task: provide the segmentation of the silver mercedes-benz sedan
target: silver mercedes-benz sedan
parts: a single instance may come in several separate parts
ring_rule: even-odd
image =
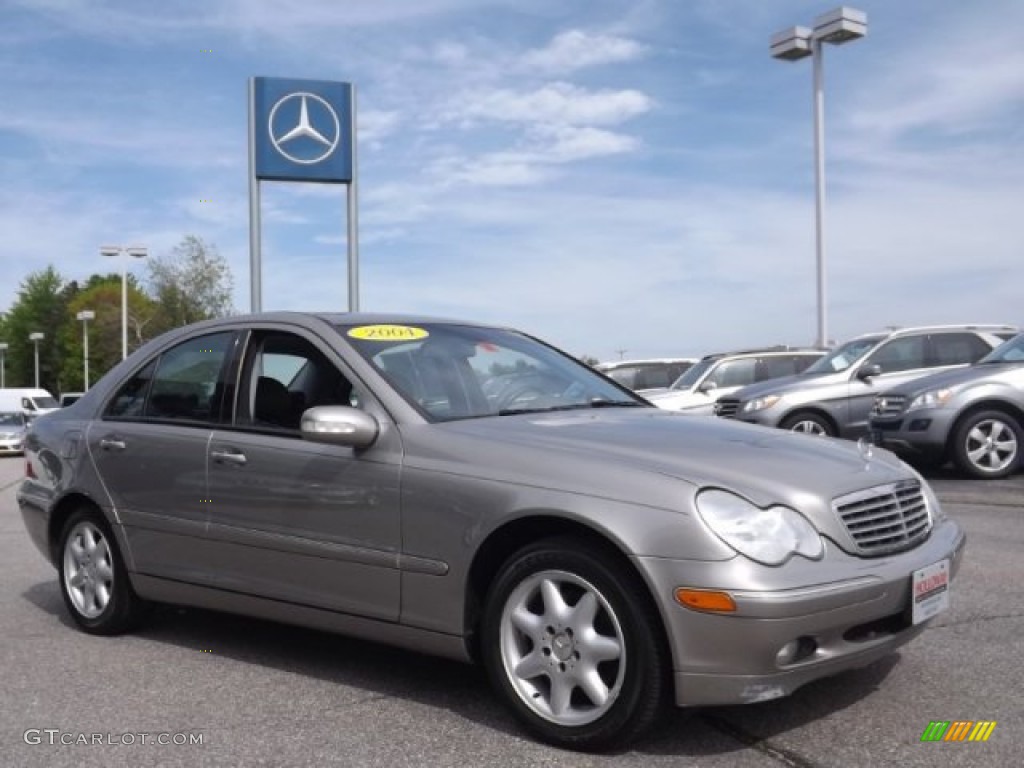
[[[273,313],[205,322],[162,335],[119,364],[75,405],[36,420],[26,440],[27,476],[17,496],[28,533],[54,566],[70,617],[87,633],[114,634],[136,626],[151,601],[206,607],[315,627],[483,664],[500,696],[530,733],[561,746],[591,750],[614,748],[639,735],[670,700],[680,706],[759,702],[786,695],[812,680],[871,663],[921,633],[949,604],[949,588],[963,553],[965,534],[942,511],[926,481],[890,453],[867,445],[770,430],[724,420],[698,420],[658,409],[557,349],[515,330],[454,321],[389,315]]]

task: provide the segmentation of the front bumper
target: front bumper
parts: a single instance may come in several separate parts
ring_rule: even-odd
[[[870,422],[871,437],[873,442],[900,455],[907,457],[919,457],[938,458],[945,455],[951,428],[957,411],[953,409],[920,409],[903,413],[896,417],[886,418],[873,417]]]
[[[23,454],[23,438],[17,438],[15,439],[6,439],[0,440],[0,455],[8,455]]]
[[[675,699],[678,706],[725,705],[757,702],[785,696],[811,681],[872,663],[920,634],[931,620],[913,626],[910,619],[912,571],[949,558],[951,578],[958,572],[966,537],[956,522],[940,521],[925,542],[912,550],[880,558],[859,558],[848,555],[827,541],[825,558],[818,562],[795,557],[780,568],[763,567],[741,556],[725,562],[676,561],[653,558],[638,558],[638,563],[650,581],[665,619],[674,661]],[[672,598],[677,587],[714,589],[729,592],[738,607],[734,614],[714,614],[684,608]],[[780,660],[779,652],[793,642],[802,650],[793,660]]]

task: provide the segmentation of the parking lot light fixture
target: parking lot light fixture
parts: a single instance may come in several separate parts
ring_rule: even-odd
[[[781,31],[770,38],[770,51],[773,58],[786,61],[795,61],[811,56],[813,64],[813,105],[815,184],[815,241],[817,284],[817,345],[824,346],[827,342],[826,282],[825,213],[824,121],[823,43],[841,44],[864,37],[867,32],[867,17],[864,12],[844,6],[817,17],[812,29],[797,26]]]
[[[146,258],[148,254],[146,247],[136,246],[106,245],[100,248],[101,255],[109,257],[126,256],[122,263],[122,359],[127,358],[127,257],[136,258]]]
[[[7,342],[0,342],[0,389],[5,388],[5,375],[6,353],[9,346]]]
[[[90,310],[82,310],[76,314],[76,319],[83,322],[83,380],[84,384],[83,391],[88,391],[90,385],[89,376],[89,349],[88,326],[88,321],[95,319],[95,313]]]
[[[35,388],[38,389],[40,385],[39,354],[39,342],[45,338],[45,334],[41,332],[34,332],[29,335],[28,339],[34,343],[34,374]]]

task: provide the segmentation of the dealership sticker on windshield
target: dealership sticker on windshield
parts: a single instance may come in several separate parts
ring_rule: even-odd
[[[918,570],[914,571],[912,581],[912,624],[918,624],[949,608],[949,560],[943,560]]]
[[[422,339],[429,336],[428,331],[422,328],[400,325],[381,324],[356,327],[348,330],[347,336],[358,339],[377,341],[401,341]]]

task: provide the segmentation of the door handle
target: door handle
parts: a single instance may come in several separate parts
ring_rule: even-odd
[[[104,438],[99,441],[99,445],[101,449],[109,451],[122,451],[126,449],[126,444],[123,440],[115,438]]]
[[[211,458],[218,463],[224,463],[233,464],[237,466],[244,466],[247,462],[247,458],[243,453],[234,451],[215,451],[210,452]]]

